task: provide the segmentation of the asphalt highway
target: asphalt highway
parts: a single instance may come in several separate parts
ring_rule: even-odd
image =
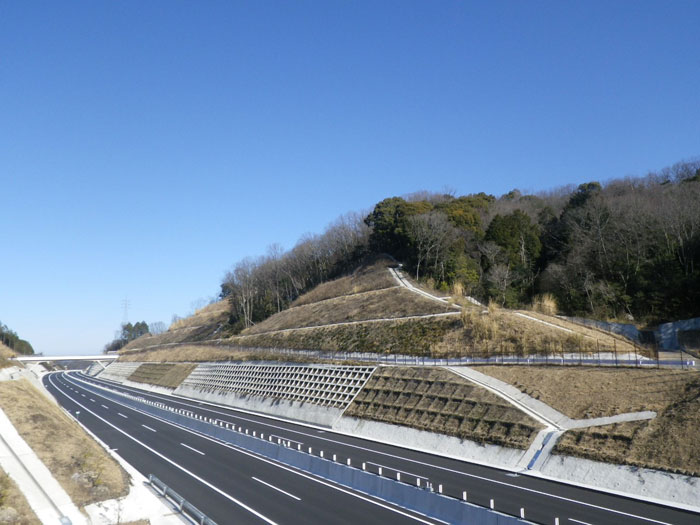
[[[700,514],[666,506],[520,474],[335,433],[328,430],[181,398],[153,393],[87,377],[82,374],[59,378],[73,389],[80,391],[82,382],[87,381],[119,391],[133,393],[145,398],[247,428],[251,431],[269,433],[303,444],[304,448],[311,447],[316,455],[323,449],[325,457],[336,456],[337,461],[345,462],[349,458],[356,467],[364,462],[367,469],[376,473],[381,465],[384,475],[394,476],[400,471],[403,480],[411,479],[411,475],[416,475],[432,483],[434,490],[442,489],[443,493],[454,497],[463,498],[466,492],[468,501],[484,506],[492,505],[496,510],[518,516],[523,508],[527,520],[539,523],[554,524],[557,518],[560,524],[616,524],[622,523],[671,524],[698,524],[700,520]]]
[[[395,506],[257,455],[167,423],[100,396],[61,374],[51,374],[44,377],[44,384],[61,405],[75,415],[88,428],[112,449],[146,476],[152,473],[219,524],[260,524],[308,523],[313,524],[346,523],[390,524],[403,523],[436,524],[441,522]]]

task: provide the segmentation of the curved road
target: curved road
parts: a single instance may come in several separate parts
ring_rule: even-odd
[[[558,517],[559,524],[612,524],[627,523],[650,524],[696,524],[700,522],[700,514],[688,511],[506,471],[339,434],[323,429],[168,395],[156,394],[79,374],[64,374],[45,376],[44,381],[48,388],[68,410],[81,410],[80,420],[85,424],[96,424],[92,415],[83,416],[83,411],[70,402],[76,401],[120,427],[125,426],[134,431],[138,430],[125,418],[113,413],[117,410],[126,415],[123,409],[107,408],[110,404],[96,398],[89,384],[99,385],[115,391],[136,394],[147,399],[247,428],[251,431],[269,433],[300,443],[317,451],[323,450],[327,458],[333,454],[344,463],[349,457],[355,466],[365,461],[367,469],[375,471],[381,466],[385,474],[393,475],[397,471],[413,474],[429,479],[437,491],[442,484],[443,493],[462,499],[466,491],[468,501],[488,507],[493,499],[495,509],[516,516],[524,509],[526,520],[553,525]],[[319,499],[320,509],[310,511],[312,516],[324,516],[325,522],[355,522],[353,513],[360,505],[346,494],[336,501],[336,489]],[[246,472],[243,481],[237,481],[236,490],[252,485],[252,494],[274,490],[259,482],[250,483],[251,477],[259,478],[286,492],[293,493],[299,484],[295,478],[262,478],[257,474],[259,461],[247,461],[240,466]],[[179,459],[187,448],[181,444],[182,431],[170,426],[158,432],[180,437],[168,437],[166,448],[177,450]],[[300,516],[287,506],[287,511],[276,509],[275,519],[280,523],[295,521]],[[223,465],[242,454],[228,451],[223,456],[215,456]],[[146,429],[148,442],[157,445],[166,440]],[[399,514],[384,522],[405,521],[410,517]],[[173,482],[173,488],[189,498],[190,493]],[[142,426],[153,426],[135,416],[128,416]],[[105,429],[102,433],[111,439],[118,431]],[[151,471],[163,480],[171,480],[152,470],[146,472],[130,461],[146,475]],[[322,513],[329,504],[334,511],[329,514]],[[255,502],[262,508],[266,508],[265,500]],[[206,446],[198,439],[196,448]],[[313,509],[317,501],[308,499]],[[114,445],[97,432],[104,441]],[[282,491],[275,496],[284,498]]]

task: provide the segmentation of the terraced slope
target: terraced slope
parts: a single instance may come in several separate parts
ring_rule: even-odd
[[[345,415],[435,432],[483,443],[490,443],[515,448],[526,449],[542,427],[537,422],[494,394],[444,369],[421,367],[382,367],[376,371],[346,411]]]

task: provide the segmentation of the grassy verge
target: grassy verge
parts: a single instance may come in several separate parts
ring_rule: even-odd
[[[40,521],[34,513],[28,503],[26,499],[14,482],[4,471],[0,470],[0,523],[10,523],[16,525],[41,525]]]
[[[127,475],[102,447],[87,435],[78,424],[73,421],[26,380],[0,382],[0,405],[19,433],[34,451],[69,495],[76,505],[81,506],[122,496],[128,492],[128,480]]]
[[[484,443],[490,443],[513,448],[527,448],[541,427],[534,420],[493,394],[444,369],[423,367],[382,367],[376,371],[346,411],[345,415],[415,428]]]

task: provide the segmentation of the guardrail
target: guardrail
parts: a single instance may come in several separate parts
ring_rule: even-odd
[[[149,485],[161,495],[165,498],[171,500],[174,504],[177,511],[188,516],[193,519],[200,525],[217,525],[217,524],[184,498],[152,474],[149,474]]]

